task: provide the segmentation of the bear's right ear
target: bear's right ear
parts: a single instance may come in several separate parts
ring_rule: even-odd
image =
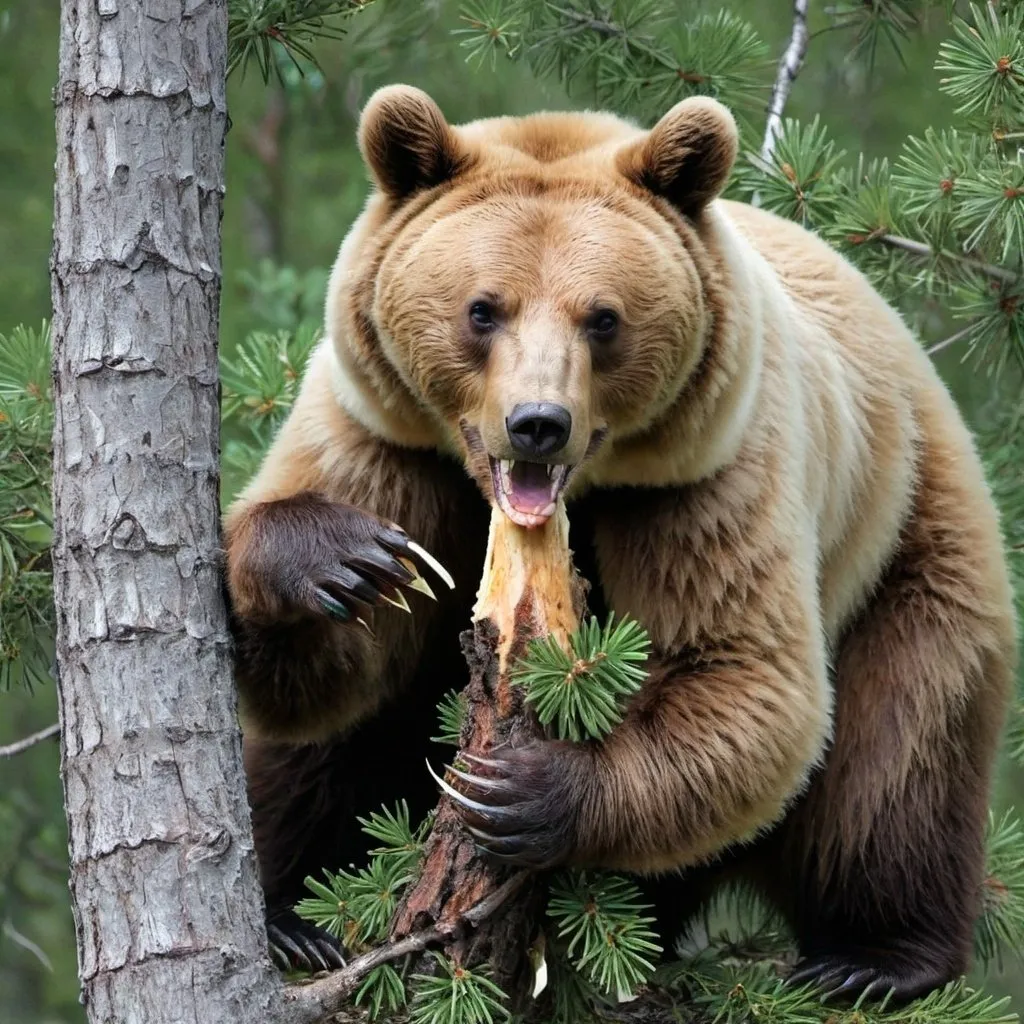
[[[410,86],[394,85],[377,89],[362,111],[358,131],[358,143],[364,159],[380,189],[392,198],[401,200],[420,190],[430,188],[454,177],[468,162],[468,155],[435,102],[423,91]]]
[[[738,133],[735,121],[727,108],[710,97],[691,97],[678,103],[662,117],[646,136],[624,147],[618,154],[617,165],[620,173],[638,185],[666,199],[687,216],[696,216],[725,186],[738,152]]]

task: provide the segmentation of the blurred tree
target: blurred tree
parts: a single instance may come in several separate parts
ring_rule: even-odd
[[[389,78],[420,80],[459,118],[545,106],[599,103],[648,121],[677,99],[697,91],[717,95],[739,111],[747,155],[731,191],[819,230],[868,273],[922,334],[979,428],[1019,574],[1024,553],[1024,416],[1021,412],[1022,142],[1024,138],[1024,5],[1018,0],[974,5],[893,0],[807,5],[807,53],[799,63],[801,3],[736,0],[723,6],[696,0],[485,0],[471,3],[330,3],[307,0],[232,0],[233,63],[264,73],[274,84],[272,94],[235,82],[231,98],[236,123],[251,125],[239,173],[267,189],[245,188],[248,215],[232,214],[239,229],[226,235],[226,259],[242,263],[243,247],[273,257],[225,297],[232,310],[225,359],[226,495],[248,474],[289,401],[318,326],[325,263],[339,234],[336,210],[355,212],[365,187],[354,147],[337,148],[369,87]],[[52,651],[49,548],[49,416],[45,325],[41,332],[17,330],[0,340],[0,664],[7,684],[45,680]],[[955,986],[900,1014],[863,1009],[850,1016],[778,987],[775,967],[790,953],[786,935],[747,907],[697,955],[661,965],[653,980],[676,1014],[727,1021],[998,1021],[1014,1019],[996,1000]],[[580,973],[563,954],[574,935],[576,954],[601,937],[585,921],[634,928],[642,913],[612,880],[568,878],[551,905],[553,919],[568,938],[548,961],[553,1020],[580,1020],[589,1002],[617,1015],[597,973]],[[993,819],[985,915],[979,925],[978,953],[985,962],[1020,943],[1024,909],[1022,834],[1012,815]],[[40,808],[14,788],[0,797],[1,835],[0,880],[59,856],[60,836]],[[378,821],[367,824],[381,849],[365,875],[338,876],[309,909],[336,927],[351,927],[324,900],[371,907],[397,877],[382,872],[390,851],[415,849],[413,831]],[[482,983],[442,974],[413,1003],[415,1019],[428,1020],[441,1005],[500,1017],[500,999]],[[0,902],[7,944],[36,959],[48,955],[21,928],[33,906],[2,880]],[[773,81],[793,84],[792,108],[809,109],[796,93],[825,96],[833,116],[810,122],[786,118],[785,93],[769,127],[761,116]],[[408,980],[382,964],[359,991],[363,1001],[385,1013],[404,1001]],[[343,43],[312,45],[331,14],[368,7]],[[922,88],[927,51],[952,26],[939,57],[942,92]],[[450,59],[451,31],[475,65],[483,61],[498,72],[472,78]],[[879,159],[846,160],[843,148],[861,148],[867,140]],[[1018,718],[1009,751],[1024,757],[1024,732]],[[54,899],[35,876],[31,887],[38,905]],[[976,372],[960,372],[957,360],[966,352]],[[602,908],[599,917],[579,915],[585,903]]]

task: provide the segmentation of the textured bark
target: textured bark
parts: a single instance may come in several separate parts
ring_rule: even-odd
[[[461,738],[463,750],[484,756],[493,748],[507,742],[517,745],[541,735],[540,725],[523,701],[521,690],[510,684],[509,670],[531,639],[551,633],[564,644],[582,615],[583,591],[572,567],[565,510],[560,504],[557,514],[541,529],[526,530],[512,524],[500,511],[493,511],[485,569],[474,613],[474,630],[464,635],[464,650],[470,670],[470,682],[464,693],[467,700],[467,717]],[[523,1007],[533,975],[526,953],[537,933],[546,891],[537,876],[527,873],[515,894],[477,925],[464,922],[466,913],[510,883],[517,871],[503,866],[479,850],[462,827],[450,799],[442,798],[425,851],[422,873],[400,906],[391,932],[396,939],[427,928],[452,936],[445,948],[446,955],[468,966],[489,961],[494,979],[510,997],[514,1008]]]
[[[91,1023],[280,1020],[283,988],[268,959],[232,688],[229,639],[218,573],[218,466],[219,432],[217,345],[223,164],[227,0],[64,0],[62,5],[52,286],[56,419],[54,439],[54,559],[63,773],[70,837],[70,876],[84,1001]]]

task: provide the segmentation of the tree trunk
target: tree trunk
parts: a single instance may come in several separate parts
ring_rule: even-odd
[[[568,543],[568,521],[561,503],[555,516],[539,529],[527,530],[513,525],[501,511],[493,510],[484,574],[474,612],[474,629],[463,638],[471,679],[464,693],[467,700],[467,719],[461,736],[464,751],[484,756],[493,748],[507,742],[517,745],[541,735],[540,725],[523,700],[521,691],[510,684],[509,671],[531,639],[550,634],[566,645],[569,634],[577,627],[583,608],[583,588],[573,570]],[[513,1009],[521,1009],[532,985],[528,949],[537,932],[546,892],[537,875],[522,872],[519,887],[513,880],[516,872],[479,851],[462,826],[449,798],[442,798],[425,851],[422,872],[399,908],[392,931],[394,939],[431,927],[453,936],[445,949],[446,955],[467,966],[489,961],[494,979],[510,997]],[[504,884],[515,888],[514,895],[475,927],[465,923],[465,913],[492,895]]]
[[[283,989],[268,959],[231,680],[229,638],[219,580],[218,493],[219,412],[217,346],[224,133],[227,0],[63,0],[61,25],[52,291],[56,418],[54,440],[54,562],[63,776],[70,835],[70,871],[83,997],[91,1023],[274,1020]]]

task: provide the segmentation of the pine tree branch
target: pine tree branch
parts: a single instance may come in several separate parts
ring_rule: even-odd
[[[944,250],[938,252],[939,257],[957,261],[968,267],[996,280],[1010,284],[1017,283],[1021,278],[1019,274],[1011,270],[970,257]],[[932,247],[925,243],[893,234],[885,234],[863,239],[863,241],[877,240],[893,248],[900,249],[914,255],[926,258],[934,258],[937,254]]]
[[[9,745],[0,747],[0,759],[14,756],[29,749],[39,743],[58,734],[60,730],[60,723],[54,723],[46,728],[24,738]]]
[[[347,1001],[364,977],[377,967],[444,942],[451,939],[456,928],[450,925],[432,927],[413,933],[398,941],[386,943],[350,961],[346,967],[320,979],[290,986],[285,996],[295,1011],[288,1018],[290,1024],[312,1024],[335,1012]],[[487,897],[460,916],[457,928],[475,927],[487,919],[519,891],[532,874],[525,870],[516,873]]]
[[[968,336],[976,329],[976,323],[972,323],[948,337],[930,346],[926,349],[926,353],[930,356],[934,356]]]
[[[621,26],[612,22],[594,18],[578,11],[553,5],[549,8],[557,15],[576,28],[592,32],[604,39],[614,38],[627,41],[630,49],[645,56],[654,63],[674,72],[683,80],[699,80],[699,76],[687,78],[687,74],[681,69],[663,52],[639,38],[629,33]]]
[[[788,96],[801,68],[807,49],[809,37],[807,23],[808,0],[794,0],[793,9],[793,23],[789,43],[779,63],[777,75],[768,109],[768,115],[764,139],[761,150],[761,157],[766,163],[771,160],[776,138],[782,123],[782,116]]]

